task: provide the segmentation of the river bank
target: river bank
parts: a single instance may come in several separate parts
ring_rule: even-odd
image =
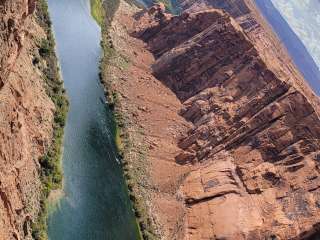
[[[138,232],[134,216],[123,177],[123,173],[118,160],[112,133],[113,120],[110,110],[106,107],[104,93],[99,80],[99,63],[101,51],[100,41],[101,35],[101,29],[91,15],[90,0],[77,0],[59,1],[49,0],[49,8],[55,37],[57,44],[57,52],[62,74],[69,99],[70,107],[65,129],[64,148],[62,162],[64,176],[63,181],[63,196],[50,214],[48,220],[48,227],[49,239],[53,240],[96,239],[138,239]]]
[[[114,118],[114,127],[113,132],[114,138],[123,168],[128,190],[134,209],[135,213],[143,239],[157,239],[156,225],[149,212],[151,208],[146,204],[151,199],[148,191],[144,188],[150,181],[147,172],[148,165],[146,161],[146,147],[142,144],[143,140],[143,131],[137,131],[138,126],[132,124],[127,112],[123,108],[123,103],[119,98],[119,89],[115,86],[115,82],[120,78],[119,74],[115,74],[114,70],[119,70],[126,71],[131,63],[126,55],[121,55],[120,50],[113,42],[117,42],[119,37],[113,27],[118,27],[122,28],[124,26],[118,24],[117,16],[123,7],[123,2],[117,0],[107,3],[116,6],[112,9],[105,5],[104,7],[106,14],[106,21],[102,28],[102,40],[103,56],[100,65],[100,73],[101,81],[105,86],[105,91],[109,107],[112,109]],[[136,8],[127,4],[128,13],[137,12]],[[129,131],[131,126],[133,130]],[[133,162],[132,157],[135,157]]]
[[[116,140],[121,156],[131,200],[134,204],[136,216],[144,239],[173,239],[177,238],[161,226],[170,224],[174,233],[180,226],[176,219],[183,216],[183,211],[178,200],[174,198],[177,187],[175,180],[177,175],[183,176],[187,168],[177,166],[172,160],[177,150],[175,143],[180,131],[188,125],[177,113],[180,104],[175,95],[171,92],[152,75],[152,71],[150,67],[154,61],[154,57],[146,50],[143,42],[130,36],[129,32],[133,30],[134,22],[133,15],[142,9],[121,0],[109,29],[103,32],[103,44],[104,54],[101,66],[101,73],[102,81],[105,85],[106,92],[109,105],[113,108],[115,119],[117,123]]]
[[[100,26],[103,25],[104,18],[105,16],[103,12],[103,9],[102,0],[90,0],[91,16],[92,14],[92,16]]]
[[[45,0],[33,1],[24,1],[20,0],[14,1],[5,0],[0,3],[1,12],[0,17],[1,27],[0,47],[1,51],[0,62],[0,106],[1,110],[0,119],[0,191],[1,195],[0,204],[0,239],[10,240],[15,239],[46,239],[47,221],[47,199],[51,190],[58,189],[61,185],[62,175],[60,165],[60,157],[64,126],[68,104],[60,74],[55,52],[55,45],[51,30],[51,25]]]
[[[41,170],[40,176],[42,184],[42,193],[40,199],[40,211],[37,221],[32,224],[32,235],[34,239],[39,240],[47,239],[48,198],[52,191],[60,189],[62,186],[62,180],[61,157],[65,124],[68,110],[68,101],[60,74],[60,70],[58,65],[58,61],[55,52],[55,42],[51,27],[51,22],[48,10],[47,0],[40,0],[37,5],[36,16],[40,26],[43,28],[46,34],[46,38],[41,40],[39,48],[40,57],[46,62],[47,66],[42,71],[42,73],[46,83],[46,91],[55,105],[53,131],[53,137],[51,145],[44,155],[38,160],[41,166]],[[40,61],[38,58],[33,61]]]

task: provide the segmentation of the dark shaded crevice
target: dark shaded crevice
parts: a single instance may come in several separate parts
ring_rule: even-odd
[[[239,191],[233,190],[229,190],[210,196],[199,199],[189,198],[185,200],[185,202],[188,207],[192,207],[194,205],[210,201],[216,198],[222,197],[229,194],[235,194],[239,195],[240,194]]]

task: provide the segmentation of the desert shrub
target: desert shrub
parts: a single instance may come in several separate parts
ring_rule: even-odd
[[[63,83],[60,78],[60,73],[55,52],[55,44],[53,35],[51,29],[51,22],[48,12],[48,8],[46,0],[39,0],[37,5],[36,18],[39,25],[43,28],[46,33],[46,38],[43,38],[38,45],[38,50],[40,58],[34,59],[32,63],[37,64],[41,61],[46,61],[45,68],[41,69],[46,88],[47,95],[51,98],[55,106],[53,128],[53,135],[52,142],[43,156],[39,158],[40,170],[40,176],[42,185],[42,189],[40,201],[40,210],[37,219],[31,224],[33,240],[47,240],[47,222],[48,206],[47,199],[51,191],[52,190],[60,188],[62,181],[62,170],[60,165],[61,153],[61,147],[63,140],[63,128],[65,125],[68,107],[68,101],[65,94]]]

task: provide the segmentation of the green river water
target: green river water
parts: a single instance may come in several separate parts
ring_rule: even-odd
[[[89,0],[49,0],[49,10],[56,40],[58,56],[65,85],[70,103],[70,107],[65,132],[63,160],[62,160],[64,176],[63,197],[51,212],[48,221],[49,240],[132,240],[139,239],[136,222],[123,177],[121,166],[118,161],[112,135],[112,114],[106,107],[104,93],[98,77],[98,69],[101,52],[100,42],[101,36],[100,29],[90,14],[90,7]]]

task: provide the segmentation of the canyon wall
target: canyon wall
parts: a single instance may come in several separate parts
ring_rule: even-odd
[[[146,41],[151,52],[159,53],[158,46],[169,46],[164,53],[158,57],[153,66],[153,74],[174,92],[183,104],[180,114],[194,126],[179,139],[178,145],[182,150],[176,157],[176,161],[181,164],[192,164],[196,166],[182,183],[181,188],[186,206],[186,239],[260,239],[276,237],[280,239],[291,239],[308,234],[319,221],[318,209],[320,178],[318,165],[320,122],[318,114],[304,95],[288,81],[277,77],[265,64],[254,45],[239,26],[226,14],[216,10],[208,10],[192,13],[186,13],[179,17],[174,17],[164,22],[159,18],[159,28],[149,36],[149,29],[139,28],[137,35]],[[194,31],[189,32],[190,26],[194,27]],[[186,30],[191,34],[184,34]],[[169,31],[171,35],[167,38]]]
[[[211,9],[220,9],[228,13],[242,28],[246,35],[254,45],[261,57],[268,67],[279,77],[291,82],[297,88],[305,94],[310,99],[312,99],[312,103],[315,108],[318,108],[319,99],[313,92],[300,73],[287,52],[286,48],[273,31],[271,27],[264,18],[256,6],[254,1],[250,0],[179,0],[179,4],[183,12],[194,12]]]
[[[157,5],[146,11],[132,12],[128,4],[122,1],[110,31],[112,46],[129,63],[125,67],[116,65],[111,68],[112,76],[111,86],[113,90],[119,93],[117,111],[123,113],[130,120],[128,136],[133,136],[137,127],[144,132],[142,139],[134,139],[140,144],[146,145],[148,150],[145,162],[148,166],[150,186],[145,187],[150,196],[147,202],[154,221],[159,226],[158,239],[306,239],[319,229],[320,176],[319,165],[319,151],[320,123],[317,98],[291,62],[285,62],[289,58],[282,48],[278,51],[274,44],[277,40],[255,11],[252,4],[242,1],[211,1],[210,7],[199,1],[183,2],[186,9],[180,16],[173,16],[165,12],[163,5]],[[138,160],[133,157],[129,159],[129,167],[135,166]]]
[[[40,41],[47,38],[45,30],[41,28],[35,17],[36,5],[36,0],[0,0],[0,114],[0,240],[31,239],[31,224],[36,221],[40,208],[41,188],[39,159],[47,150],[51,143],[53,119],[55,106],[46,92],[47,87],[45,81],[44,70],[48,64],[39,54]]]

